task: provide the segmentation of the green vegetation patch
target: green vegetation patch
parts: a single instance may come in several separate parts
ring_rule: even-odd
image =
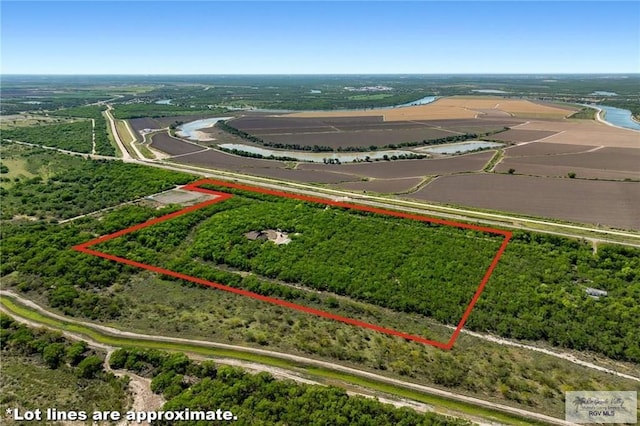
[[[129,104],[116,104],[113,113],[114,117],[118,119],[128,119],[148,117],[165,117],[191,115],[214,114],[226,111],[226,108],[209,108],[205,106],[196,107],[171,105],[162,105],[151,103],[133,103]]]
[[[597,110],[592,108],[586,107],[585,107],[570,116],[569,118],[576,119],[586,119],[593,120],[596,118]]]
[[[95,120],[95,128],[93,129],[95,138],[95,153],[101,155],[115,156],[115,146],[110,142],[108,132],[107,125],[108,125],[103,113],[107,108],[103,105],[94,105],[92,106],[86,106],[71,108],[55,111],[51,115],[67,117],[76,117],[89,118]]]
[[[129,399],[127,393],[127,379],[119,379],[103,370],[104,355],[91,350],[84,342],[72,342],[64,338],[61,333],[27,327],[14,321],[4,314],[0,314],[1,329],[0,344],[2,359],[2,373],[0,377],[0,409],[7,424],[17,424],[3,415],[6,408],[19,409],[22,413],[26,410],[53,408],[63,411],[126,410]],[[50,424],[43,421],[29,424]]]
[[[347,296],[400,311],[422,313],[447,323],[457,323],[468,305],[484,274],[502,241],[502,236],[388,216],[375,215],[351,209],[334,208],[327,205],[240,192],[232,198],[198,212],[151,227],[96,247],[109,253],[201,277],[209,278],[229,285],[246,287],[264,294],[291,296],[299,291],[290,287],[296,285]],[[206,271],[222,266],[255,274],[239,280],[240,275],[227,273],[228,277]],[[281,245],[267,239],[267,235],[280,235]],[[250,234],[263,232],[254,239]],[[271,280],[261,282],[261,277]]]
[[[1,217],[4,220],[23,215],[44,219],[65,219],[119,204],[120,203],[165,190],[192,180],[192,176],[186,174],[113,161],[99,160],[87,160],[83,158],[54,153],[40,149],[25,148],[10,144],[3,146],[3,155],[26,161],[25,170],[37,176],[12,182],[10,187],[0,189],[3,207]]]
[[[87,153],[91,153],[92,149],[92,122],[87,120],[83,120],[71,123],[53,124],[47,124],[25,127],[17,127],[2,130],[2,139],[12,140],[57,148],[76,152]]]
[[[121,349],[112,354],[111,365],[115,368],[127,368],[152,377],[151,388],[155,393],[162,393],[167,400],[163,408],[169,410],[214,411],[221,407],[232,412],[237,418],[236,425],[276,425],[280,424],[295,425],[374,425],[378,426],[406,424],[417,425],[467,425],[469,422],[432,413],[420,414],[408,408],[399,408],[360,396],[349,396],[344,389],[298,383],[288,380],[277,380],[267,373],[250,374],[239,368],[216,365],[208,360],[199,365],[191,361],[183,354],[168,354],[153,350]],[[180,421],[176,422],[158,421],[158,425],[187,425],[196,423],[192,421]]]

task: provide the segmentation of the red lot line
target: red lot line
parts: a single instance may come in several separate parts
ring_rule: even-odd
[[[372,330],[447,350],[451,349],[504,251],[512,235],[510,231],[501,230],[492,228],[388,210],[367,206],[330,200],[303,195],[288,193],[264,188],[254,187],[209,179],[203,179],[184,186],[186,190],[204,193],[216,196],[215,198],[183,209],[81,244],[74,246],[74,250],[184,280],[245,296],[273,304]],[[162,222],[225,200],[231,198],[232,194],[205,189],[199,186],[208,184],[276,196],[368,212],[455,227],[496,234],[504,236],[502,243],[481,281],[454,332],[447,343],[430,340],[422,337],[387,328],[279,299],[232,287],[151,265],[138,262],[91,249],[89,247]]]

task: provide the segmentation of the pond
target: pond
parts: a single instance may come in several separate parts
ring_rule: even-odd
[[[416,151],[438,154],[451,154],[462,153],[482,149],[497,148],[505,146],[505,144],[493,142],[479,141],[468,141],[458,143],[434,146],[430,146],[421,148],[415,148]]]
[[[177,127],[176,133],[178,136],[196,140],[205,139],[211,139],[202,137],[202,132],[199,132],[200,129],[207,128],[214,126],[218,121],[223,120],[227,120],[233,117],[215,117],[213,118],[203,119],[190,122],[181,125]]]
[[[386,154],[388,157],[404,155],[417,155],[411,151],[395,150],[389,150],[362,152],[315,152],[278,150],[241,144],[220,144],[219,147],[228,150],[236,150],[261,155],[264,157],[276,156],[274,157],[285,157],[294,158],[301,161],[318,162],[324,162],[328,159],[337,159],[344,163],[353,162],[357,160],[366,161],[367,156],[370,160],[383,159]]]

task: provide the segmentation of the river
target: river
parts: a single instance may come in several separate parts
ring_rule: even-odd
[[[616,126],[617,126],[640,131],[640,124],[632,119],[632,114],[630,110],[623,109],[604,105],[596,105],[596,107],[602,109],[601,118],[605,121]]]

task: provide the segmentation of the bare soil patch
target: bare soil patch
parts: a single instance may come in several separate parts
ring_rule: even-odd
[[[516,174],[520,174],[545,177],[558,177],[563,178],[567,177],[569,173],[575,173],[577,178],[588,179],[623,180],[627,179],[640,180],[640,173],[610,170],[605,170],[572,166],[573,167],[525,163],[521,163],[517,160],[506,160],[496,167],[496,172],[506,173],[510,169],[514,169]]]
[[[336,188],[356,191],[384,193],[388,194],[408,192],[422,182],[422,178],[403,178],[401,179],[376,179],[368,181],[364,181],[348,182],[336,185],[335,186]]]
[[[479,115],[498,117],[507,115],[545,117],[560,119],[571,113],[571,111],[553,106],[536,103],[526,100],[482,96],[472,97],[462,97],[457,96],[438,99],[432,103],[424,105],[387,109],[375,109],[363,111],[316,111],[288,114],[287,117],[308,118],[347,117],[360,117],[383,116],[385,121],[421,120],[438,119],[473,118]]]
[[[482,152],[465,155],[434,159],[389,161],[383,161],[367,163],[345,164],[339,166],[339,171],[364,177],[370,177],[382,179],[405,177],[418,177],[477,171],[482,170],[485,165],[492,157],[495,151],[484,151]],[[299,169],[308,170],[316,170],[321,171],[326,170],[332,166],[318,163],[305,163],[298,166]]]
[[[154,135],[151,141],[151,147],[158,150],[166,153],[170,155],[181,155],[195,152],[203,150],[203,147],[186,141],[169,136],[165,131]]]
[[[583,120],[579,121],[533,121],[518,127],[518,129],[527,130],[535,130],[554,131],[558,133],[545,139],[545,142],[552,143],[584,145],[631,148],[636,148],[640,147],[640,132],[610,126],[594,121]]]
[[[423,126],[418,128],[408,129],[370,130],[356,131],[348,131],[321,133],[303,133],[272,135],[268,135],[260,136],[267,142],[287,144],[298,144],[304,146],[328,146],[336,149],[340,147],[366,147],[373,146],[380,147],[391,144],[397,144],[405,142],[419,142],[424,140],[437,139],[452,136],[460,134]]]
[[[559,154],[583,152],[594,148],[593,146],[583,145],[575,145],[541,142],[535,142],[522,145],[510,147],[505,149],[505,155],[509,157],[524,157],[529,156],[552,155]]]
[[[578,222],[598,224],[625,229],[640,229],[640,183],[630,182],[616,182],[507,175],[503,174],[476,174],[472,175],[446,176],[438,179],[410,196],[413,198],[437,202],[490,209]]]
[[[522,142],[529,142],[534,141],[548,137],[558,133],[554,131],[535,130],[531,130],[511,129],[504,132],[499,133],[491,136],[491,138],[502,141],[515,143]]]
[[[551,117],[560,118],[567,116],[570,112],[566,109],[551,105],[532,102],[528,100],[518,99],[510,99],[498,97],[476,96],[453,96],[455,97],[442,98],[429,105],[439,104],[442,106],[461,107],[485,113],[490,110],[496,110],[518,116],[539,115],[543,115]]]
[[[148,197],[161,204],[179,204],[187,206],[195,204],[209,199],[214,198],[212,195],[177,189]]]
[[[358,180],[362,177],[351,175],[343,166],[333,165],[322,170],[287,169],[285,163],[280,161],[259,159],[238,156],[214,150],[209,150],[201,152],[182,156],[173,160],[179,163],[205,167],[255,175],[308,183],[337,183]]]
[[[640,179],[640,149],[624,148],[604,148],[589,152],[585,152],[573,154],[553,155],[507,158],[495,169],[499,171],[505,171],[513,167],[518,173],[533,174],[547,176],[565,176],[570,172],[574,172],[580,177],[590,178],[633,179]]]

